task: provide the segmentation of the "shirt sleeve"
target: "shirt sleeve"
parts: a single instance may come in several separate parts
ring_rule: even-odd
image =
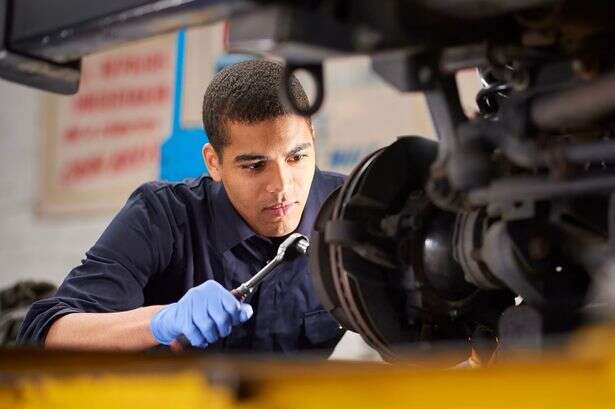
[[[36,302],[31,307],[22,325],[19,336],[19,344],[42,344],[50,327],[55,320],[67,314],[78,312],[112,312],[130,310],[142,306],[144,301],[143,289],[151,276],[164,270],[170,262],[173,251],[173,231],[168,215],[168,210],[157,195],[153,184],[145,184],[132,194],[127,203],[114,218],[95,244],[86,254],[86,258],[70,272],[53,297]]]

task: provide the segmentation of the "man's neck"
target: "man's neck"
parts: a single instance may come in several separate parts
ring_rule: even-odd
[[[283,236],[277,237],[268,237],[268,238],[272,243],[277,252],[277,250],[280,245],[290,234],[291,233],[288,234]]]

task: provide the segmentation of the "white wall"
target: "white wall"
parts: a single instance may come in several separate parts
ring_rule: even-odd
[[[0,80],[0,261],[0,289],[10,285],[18,280],[29,279],[46,280],[59,283],[73,266],[77,265],[83,257],[85,250],[93,244],[109,221],[109,217],[90,217],[79,219],[40,219],[35,214],[40,137],[41,127],[39,114],[42,92]]]

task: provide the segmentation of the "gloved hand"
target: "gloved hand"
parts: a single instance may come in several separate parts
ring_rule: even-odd
[[[232,327],[248,320],[253,314],[252,308],[249,304],[241,303],[227,290],[214,280],[209,280],[199,286],[192,288],[177,302],[166,306],[155,315],[151,322],[151,330],[153,335],[160,344],[169,345],[181,335],[185,336],[193,346],[205,347],[230,334]]]

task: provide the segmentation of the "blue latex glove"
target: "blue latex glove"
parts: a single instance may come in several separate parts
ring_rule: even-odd
[[[160,344],[168,345],[181,335],[185,336],[190,342],[192,346],[205,347],[230,334],[232,327],[248,320],[253,314],[252,308],[249,304],[241,303],[227,290],[214,280],[209,280],[199,286],[192,288],[177,302],[166,306],[154,316],[151,322],[151,332]]]

